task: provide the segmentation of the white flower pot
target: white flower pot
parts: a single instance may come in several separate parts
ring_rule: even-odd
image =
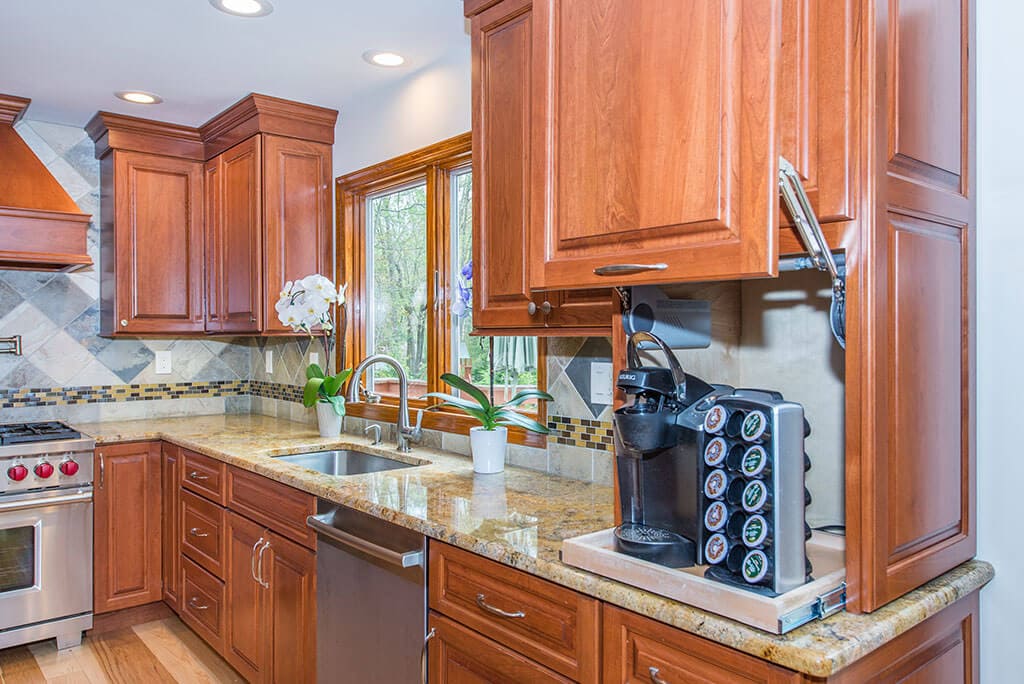
[[[501,426],[491,431],[484,429],[481,425],[470,429],[471,450],[473,461],[474,472],[482,474],[489,474],[502,472],[504,468],[507,440],[507,427]]]
[[[319,433],[321,437],[339,437],[341,431],[343,416],[339,416],[334,410],[333,405],[329,403],[319,402],[316,405]]]

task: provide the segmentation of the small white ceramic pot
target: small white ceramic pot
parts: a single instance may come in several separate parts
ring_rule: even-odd
[[[471,450],[473,461],[474,472],[482,474],[490,474],[502,472],[504,468],[507,443],[507,427],[500,426],[493,430],[486,430],[481,425],[470,429]]]
[[[334,410],[333,405],[329,403],[319,402],[316,405],[319,433],[321,437],[339,437],[341,431],[343,416],[339,416]]]

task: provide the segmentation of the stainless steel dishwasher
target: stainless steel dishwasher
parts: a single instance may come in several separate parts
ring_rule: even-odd
[[[319,501],[317,515],[308,517],[307,524],[317,532],[317,679],[321,684],[348,682],[384,682],[402,684],[426,681],[426,538],[420,534],[346,507]]]

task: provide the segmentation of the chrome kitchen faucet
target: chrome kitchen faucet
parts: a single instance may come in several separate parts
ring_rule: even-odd
[[[408,453],[411,449],[409,441],[417,443],[421,440],[422,434],[421,426],[423,414],[423,409],[418,410],[416,424],[414,428],[409,423],[408,402],[408,381],[406,372],[398,360],[385,354],[374,354],[362,360],[354,370],[349,383],[347,403],[359,403],[359,383],[363,373],[367,368],[375,363],[384,363],[394,368],[397,374],[399,383],[399,401],[398,414],[396,422],[396,437],[398,452]]]

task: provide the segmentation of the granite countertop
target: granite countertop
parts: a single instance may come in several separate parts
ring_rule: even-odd
[[[571,480],[510,466],[498,475],[474,475],[470,458],[421,447],[400,455],[390,443],[374,447],[358,437],[320,438],[313,427],[262,415],[222,415],[80,424],[75,427],[96,438],[98,444],[143,440],[166,440],[340,504],[349,506],[424,534],[757,657],[806,674],[823,677],[835,673],[988,582],[995,573],[990,563],[972,560],[867,616],[843,613],[803,626],[783,636],[772,634],[561,563],[559,554],[562,540],[613,526],[613,491],[610,487]],[[346,477],[328,476],[271,458],[287,454],[348,446],[422,466]]]

